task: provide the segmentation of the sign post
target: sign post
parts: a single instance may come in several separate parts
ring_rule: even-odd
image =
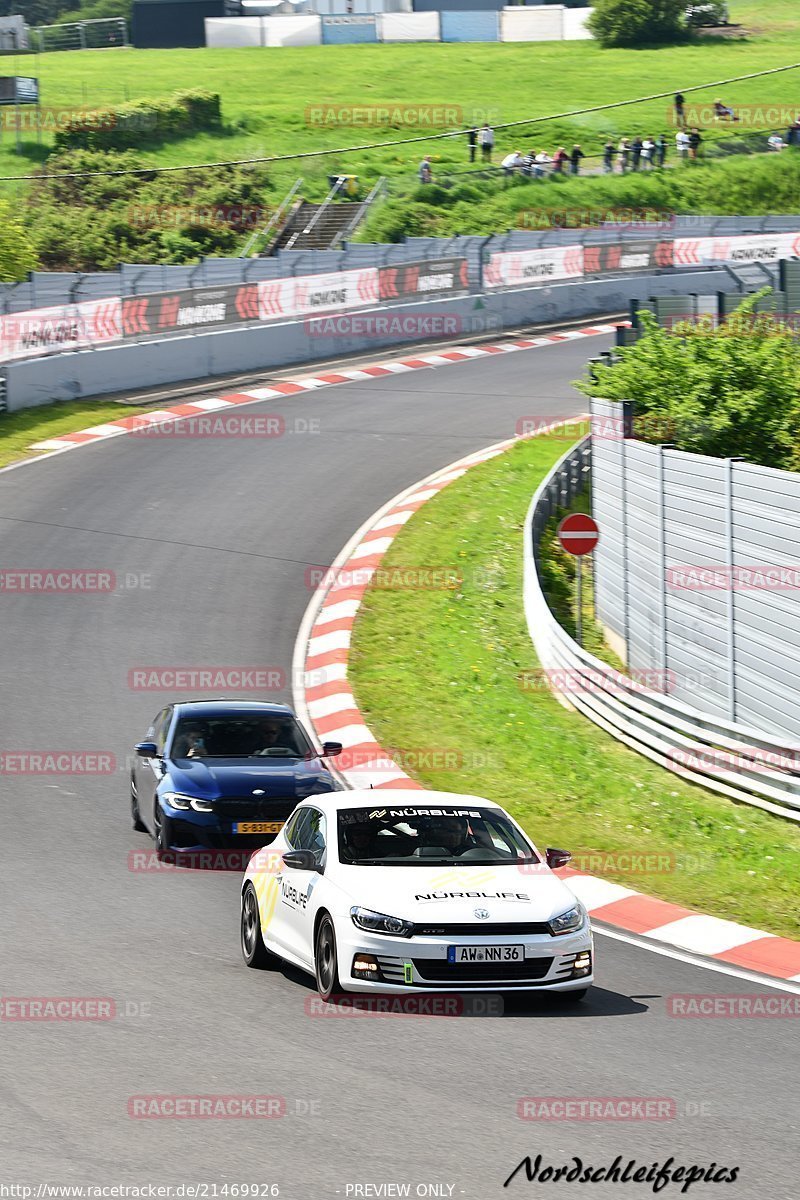
[[[599,540],[599,527],[591,516],[581,513],[574,513],[563,519],[558,526],[557,535],[562,549],[576,557],[576,602],[577,606],[576,621],[577,640],[579,645],[583,646],[582,603],[582,557],[593,552]]]

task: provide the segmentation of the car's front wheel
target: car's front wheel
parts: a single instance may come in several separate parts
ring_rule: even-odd
[[[164,814],[159,801],[155,801],[153,819],[154,837],[157,855],[161,857],[169,853],[172,837],[172,820]]]
[[[275,965],[278,960],[265,946],[262,935],[258,900],[253,883],[248,883],[243,891],[241,911],[241,945],[244,961],[249,968],[262,969]]]
[[[318,992],[322,998],[327,1000],[333,995],[342,992],[338,974],[338,960],[334,927],[332,920],[329,915],[325,913],[319,924],[315,940],[315,973]]]
[[[147,832],[146,827],[141,819],[138,803],[138,797],[136,788],[135,779],[131,775],[130,786],[131,817],[133,829],[138,832]]]

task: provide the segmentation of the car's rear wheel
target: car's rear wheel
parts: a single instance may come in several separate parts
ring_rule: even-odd
[[[241,945],[244,961],[249,968],[263,969],[277,964],[277,957],[265,947],[261,930],[260,915],[257,895],[252,884],[248,883],[243,891],[241,911]]]
[[[154,836],[156,851],[159,857],[166,855],[169,851],[172,838],[172,820],[164,814],[158,800],[156,800],[153,817]]]
[[[138,832],[147,832],[146,827],[141,819],[138,803],[138,797],[134,778],[132,775],[130,783],[130,793],[131,817],[133,829]]]
[[[342,992],[338,974],[338,960],[335,933],[332,920],[329,915],[325,913],[319,924],[315,940],[315,973],[318,992],[323,999],[328,999],[333,995]]]

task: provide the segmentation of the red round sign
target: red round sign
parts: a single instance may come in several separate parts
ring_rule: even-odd
[[[592,517],[586,514],[576,513],[568,516],[561,521],[557,530],[558,539],[563,549],[573,555],[581,556],[591,553],[595,548],[599,539],[599,527]]]

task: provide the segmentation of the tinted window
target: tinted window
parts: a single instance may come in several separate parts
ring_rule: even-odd
[[[530,844],[503,813],[489,809],[425,809],[410,806],[396,809],[357,808],[340,810],[338,817],[339,849],[341,860],[347,864],[372,863],[410,866],[453,865],[490,865],[535,863],[539,860]]]
[[[232,713],[217,717],[182,716],[177,726],[172,748],[172,757],[211,757],[280,759],[313,757],[315,752],[295,718],[283,716],[267,716],[248,713]]]

